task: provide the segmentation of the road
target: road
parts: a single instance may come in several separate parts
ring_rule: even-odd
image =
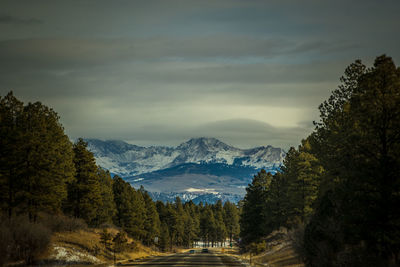
[[[141,266],[145,267],[165,266],[186,267],[217,266],[241,267],[246,266],[236,261],[236,260],[231,257],[222,254],[206,253],[196,253],[192,254],[186,253],[180,253],[168,256],[156,257],[144,260],[137,262],[128,262],[120,266]]]

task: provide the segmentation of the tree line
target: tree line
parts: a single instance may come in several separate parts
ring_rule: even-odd
[[[300,245],[297,250],[302,255],[307,266],[400,266],[400,68],[396,67],[392,59],[384,55],[376,58],[373,67],[368,68],[358,59],[347,68],[339,86],[328,99],[319,106],[321,120],[315,123],[315,130],[303,140],[298,148],[290,148],[284,161],[281,172],[273,175],[263,171],[257,174],[246,190],[240,222],[243,249],[248,249],[252,243],[261,242],[262,238],[281,227],[296,229],[300,237]]]
[[[25,104],[19,100],[11,92],[0,98],[0,206],[2,217],[10,220],[16,216],[26,216],[33,224],[45,215],[63,215],[84,220],[91,227],[99,227],[103,225],[114,225],[124,230],[127,234],[149,246],[157,246],[164,250],[169,250],[176,246],[189,247],[201,240],[213,246],[229,237],[231,241],[239,234],[239,210],[235,204],[228,202],[224,204],[220,201],[215,204],[204,204],[195,205],[192,201],[183,203],[178,197],[174,203],[154,202],[144,188],[136,189],[122,179],[97,166],[94,156],[88,149],[87,144],[82,138],[73,143],[64,132],[64,128],[59,121],[59,117],[55,111],[39,102]]]

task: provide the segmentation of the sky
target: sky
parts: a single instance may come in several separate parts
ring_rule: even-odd
[[[396,64],[400,64],[400,0],[355,0],[351,1],[297,0],[167,0],[121,1],[84,0],[30,1],[0,0],[0,97],[12,90],[17,98],[27,102],[40,101],[57,111],[67,134],[72,139],[79,138],[117,139],[144,146],[157,145],[175,146],[193,137],[214,137],[231,145],[244,148],[266,145],[286,148],[297,145],[313,131],[313,123],[319,116],[318,107],[340,83],[340,78],[348,65],[358,58],[370,67],[375,57],[384,54],[392,57]]]

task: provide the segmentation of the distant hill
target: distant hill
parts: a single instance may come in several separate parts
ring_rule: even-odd
[[[279,170],[286,153],[282,149],[269,146],[258,147],[251,149],[241,149],[230,146],[214,138],[193,138],[177,147],[167,147],[161,146],[143,147],[130,144],[123,141],[115,140],[104,141],[96,139],[86,139],[89,148],[94,154],[98,165],[109,170],[112,174],[116,174],[128,181],[136,188],[142,186],[150,192],[157,193],[152,195],[157,199],[165,199],[172,196],[179,196],[185,200],[194,199],[208,202],[215,202],[218,198],[237,202],[244,194],[244,189],[258,171],[263,168],[273,173]]]

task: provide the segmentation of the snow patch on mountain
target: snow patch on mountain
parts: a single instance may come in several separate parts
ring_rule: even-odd
[[[104,141],[96,139],[87,139],[88,145],[88,149],[93,152],[98,165],[122,177],[130,177],[152,172],[188,163],[204,164],[219,163],[230,165],[245,166],[252,167],[256,169],[278,167],[282,164],[285,153],[281,148],[275,148],[271,146],[264,146],[251,149],[240,149],[226,144],[215,138],[193,138],[188,141],[181,144],[177,147],[167,147],[161,146],[143,147],[134,145],[118,140],[112,140]]]
[[[218,192],[214,190],[216,189],[210,188],[205,189],[193,188],[188,188],[184,191],[191,193],[205,193],[218,194]]]

